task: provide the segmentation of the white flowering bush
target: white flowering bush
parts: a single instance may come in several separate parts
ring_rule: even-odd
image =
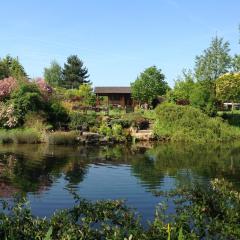
[[[18,124],[18,118],[17,118],[13,104],[6,104],[2,102],[0,102],[0,127],[3,128],[13,128],[17,126]]]

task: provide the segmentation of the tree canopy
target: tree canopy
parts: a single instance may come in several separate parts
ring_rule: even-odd
[[[52,61],[49,68],[45,68],[44,71],[44,78],[46,82],[52,86],[62,86],[63,84],[63,78],[62,69],[60,65],[55,60],[53,61]]]
[[[216,37],[214,38],[213,38],[209,48],[206,49],[201,55],[196,57],[195,70],[195,75],[197,80],[200,81],[213,81],[223,74],[228,72],[230,70],[231,66],[231,57],[229,53],[230,53],[229,42],[225,42],[222,38]]]
[[[24,68],[19,61],[18,58],[10,57],[12,56],[8,55],[6,57],[0,60],[0,79],[6,78],[11,76],[12,77],[18,80],[24,78],[28,77],[27,76],[26,72],[25,72]]]
[[[222,101],[233,102],[239,102],[240,100],[240,73],[230,73],[223,75],[216,80],[216,95],[218,99]]]
[[[143,72],[140,75],[131,85],[132,96],[133,98],[134,99],[140,103],[146,103],[151,104],[153,100],[159,96],[164,95],[169,88],[169,87],[166,81],[165,82],[165,77],[161,70],[156,67],[157,66],[153,66],[148,68]]]
[[[64,86],[67,88],[79,88],[80,85],[85,83],[89,83],[89,77],[88,70],[84,65],[77,55],[72,55],[68,57],[67,61],[68,62],[64,64],[63,73]]]

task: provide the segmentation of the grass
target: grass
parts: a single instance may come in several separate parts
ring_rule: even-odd
[[[57,132],[50,133],[48,136],[48,143],[52,145],[71,145],[76,144],[77,140],[77,132],[75,131],[65,132],[55,131]]]
[[[30,129],[22,129],[4,130],[0,130],[0,143],[3,144],[13,143],[18,144],[34,144],[39,143],[43,141],[41,133],[35,129],[34,129],[28,128]]]
[[[181,106],[173,104],[166,103],[157,107],[156,112],[156,121],[154,126],[154,130],[155,134],[159,137],[166,137],[171,139],[175,141],[196,142],[203,143],[207,142],[226,141],[230,141],[240,139],[240,128],[231,126],[218,117],[212,118],[208,116],[202,112],[200,110],[190,106]]]

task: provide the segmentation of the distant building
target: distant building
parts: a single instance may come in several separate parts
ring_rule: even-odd
[[[108,105],[119,106],[124,107],[128,107],[133,105],[133,102],[131,96],[131,88],[129,87],[95,87],[94,91],[97,97],[107,97],[108,99]]]

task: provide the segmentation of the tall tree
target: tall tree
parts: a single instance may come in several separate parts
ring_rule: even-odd
[[[80,85],[85,83],[89,83],[91,81],[87,80],[89,79],[88,69],[85,67],[84,66],[83,62],[79,59],[77,55],[72,55],[68,57],[67,61],[68,62],[64,64],[63,75],[64,84],[66,88],[79,88]]]
[[[167,93],[169,100],[176,102],[179,100],[187,100],[189,101],[190,96],[195,84],[193,74],[191,70],[187,70],[185,68],[182,72],[182,76],[179,76],[175,82],[175,84],[174,88],[170,91]]]
[[[169,87],[166,81],[165,82],[165,77],[161,70],[156,67],[157,66],[153,66],[148,68],[143,72],[140,75],[131,85],[132,97],[137,101],[140,103],[146,103],[151,104],[153,100],[159,96],[164,95],[169,88]]]
[[[0,61],[0,77],[2,78],[6,77],[10,77],[10,76],[15,78],[18,80],[23,79],[21,78],[26,78],[27,76],[26,72],[25,72],[24,68],[19,61],[19,59],[17,58],[12,57],[9,55],[8,55]]]
[[[217,98],[222,101],[225,102],[232,102],[232,103],[240,101],[240,73],[229,73],[231,74],[227,74],[223,75],[216,80],[216,90]]]
[[[213,38],[209,48],[205,49],[202,55],[196,57],[195,70],[195,74],[198,81],[213,81],[215,80],[223,74],[228,72],[230,70],[231,64],[231,57],[229,53],[230,51],[229,44],[228,42],[224,42],[223,38],[222,38],[217,37]]]
[[[232,59],[232,66],[233,72],[240,72],[240,55],[239,54],[235,54],[233,58]]]
[[[0,60],[0,80],[1,80],[10,76],[9,68],[8,67],[4,62]]]
[[[232,66],[233,72],[240,72],[240,55],[239,54],[235,54],[233,58],[232,59]],[[240,32],[240,24],[239,26],[239,34]],[[240,43],[240,38],[239,40],[239,45]]]
[[[44,71],[44,78],[46,82],[52,86],[62,86],[63,84],[63,78],[62,69],[60,65],[54,60],[55,61],[52,61],[49,68],[45,68]]]

